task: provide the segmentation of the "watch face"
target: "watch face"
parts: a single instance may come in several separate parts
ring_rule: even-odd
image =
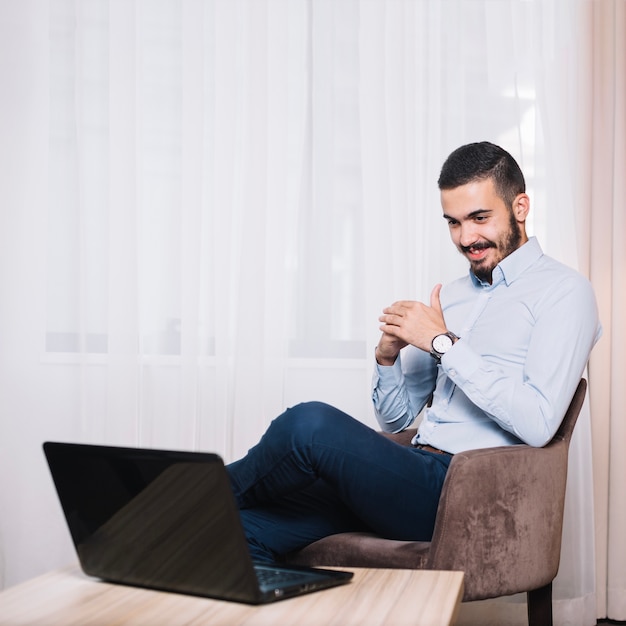
[[[442,354],[446,352],[451,348],[453,344],[452,340],[447,334],[438,335],[433,339],[432,346],[435,351]]]

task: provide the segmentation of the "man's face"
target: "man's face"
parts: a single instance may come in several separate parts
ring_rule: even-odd
[[[441,190],[441,200],[444,216],[448,222],[452,240],[463,256],[467,258],[474,273],[479,279],[491,283],[493,270],[499,262],[527,241],[524,224],[529,208],[528,196],[520,193],[515,200],[511,210],[496,193],[493,182],[491,178],[469,183],[450,190]]]

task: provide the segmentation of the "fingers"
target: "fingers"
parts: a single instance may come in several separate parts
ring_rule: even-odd
[[[414,302],[410,301],[398,301],[382,310],[384,314],[393,315],[403,315],[405,312]]]
[[[396,315],[386,314],[379,317],[379,321],[383,324],[378,328],[385,333],[393,334],[393,327],[401,325],[402,317]]]
[[[379,321],[388,326],[399,326],[407,322],[413,317],[415,316],[416,311],[424,307],[421,303],[410,301],[399,301],[382,310],[384,314],[379,317]],[[385,330],[382,326],[380,330]]]
[[[397,307],[398,308],[410,308],[418,302],[414,300],[401,300],[393,303],[389,308]]]
[[[383,309],[383,313],[387,315],[393,315],[401,317],[405,316],[416,310],[420,310],[426,307],[426,305],[418,301],[408,300],[403,300],[392,303],[392,305]],[[433,293],[437,290],[437,295],[442,285],[438,285],[433,289]],[[431,293],[431,307],[433,301]],[[440,304],[437,309],[441,310]]]
[[[397,341],[402,342],[402,346],[409,344],[429,352],[433,336],[446,331],[445,323],[440,300],[441,284],[436,284],[432,290],[430,297],[430,306],[418,301],[403,300],[395,302],[390,306],[385,308],[379,320],[382,324],[379,328],[383,333],[383,344],[389,342],[389,346],[393,346],[394,351],[399,350],[400,345]],[[382,356],[387,356],[386,344],[381,351]]]
[[[398,320],[401,318],[408,318],[417,314],[418,314],[426,308],[428,308],[425,304],[418,301],[410,301],[407,300],[403,301],[398,301],[382,310],[384,315],[379,318],[380,321],[394,320]]]
[[[430,296],[430,306],[417,301],[407,300],[403,300],[395,302],[390,306],[383,309],[383,315],[379,316],[379,321],[385,325],[394,326],[401,326],[407,323],[414,323],[424,319],[435,320],[443,320],[443,313],[440,300],[441,284],[436,284],[433,289]],[[381,330],[386,330],[382,326]]]
[[[401,300],[395,302],[391,305],[383,309],[383,315],[378,319],[381,321],[386,321],[385,316],[405,317],[412,312],[423,309],[426,305],[423,304],[417,301],[407,300]],[[438,314],[442,316],[442,308],[440,300],[440,293],[442,288],[442,284],[436,284],[433,288],[430,297],[430,307],[435,310]]]

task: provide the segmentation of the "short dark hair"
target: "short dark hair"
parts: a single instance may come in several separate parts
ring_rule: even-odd
[[[482,180],[489,178],[493,179],[496,192],[508,207],[512,207],[514,199],[521,193],[525,193],[525,182],[523,174],[515,159],[506,151],[502,148],[489,142],[479,142],[465,145],[458,148],[451,153],[443,164],[438,181],[439,190],[449,190],[471,182]]]

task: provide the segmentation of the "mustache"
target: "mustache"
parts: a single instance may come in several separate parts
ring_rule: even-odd
[[[495,243],[486,241],[488,242],[478,242],[474,244],[467,246],[462,246],[464,245],[459,246],[462,252],[468,253],[472,250],[481,250],[494,247],[495,249]]]

